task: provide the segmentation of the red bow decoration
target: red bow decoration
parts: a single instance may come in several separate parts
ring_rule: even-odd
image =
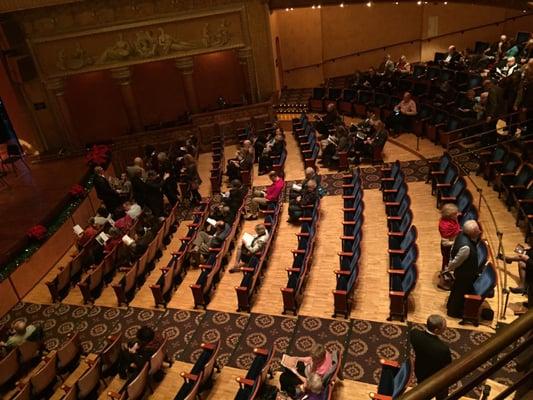
[[[86,156],[86,160],[89,165],[94,166],[101,166],[105,165],[110,161],[111,155],[111,150],[109,146],[105,145],[93,145],[93,146]]]
[[[69,194],[71,197],[78,198],[84,197],[86,193],[86,191],[84,187],[78,184],[74,184],[69,191]]]
[[[27,231],[27,235],[29,239],[33,239],[39,241],[41,241],[45,239],[47,235],[47,228],[42,225],[36,225],[31,228]]]

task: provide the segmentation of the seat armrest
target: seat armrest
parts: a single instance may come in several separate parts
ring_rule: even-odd
[[[259,348],[254,348],[253,351],[253,353],[258,355],[267,356],[269,352],[267,349]]]
[[[337,275],[341,275],[348,276],[352,273],[350,271],[342,270],[336,270],[333,272]]]
[[[388,272],[389,274],[400,275],[404,275],[406,271],[402,269],[389,269]]]
[[[248,379],[241,377],[239,377],[235,380],[240,384],[245,386],[249,386],[252,387],[255,383],[255,381],[253,380]]]
[[[186,380],[192,381],[196,381],[198,379],[198,375],[192,374],[186,372],[182,372],[181,371],[180,376]]]
[[[465,294],[464,297],[466,299],[480,301],[482,300],[482,297],[480,295],[472,294]]]

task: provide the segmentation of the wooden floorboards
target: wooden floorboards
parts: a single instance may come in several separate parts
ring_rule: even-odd
[[[385,322],[389,312],[388,283],[387,226],[381,192],[377,189],[364,191],[364,219],[360,273],[355,292],[351,318]],[[437,288],[437,277],[441,267],[438,226],[439,213],[435,205],[435,197],[431,196],[429,185],[422,182],[410,182],[409,187],[415,224],[418,229],[419,258],[417,265],[419,276],[418,283],[412,293],[408,321],[424,322],[429,314],[438,313],[445,315],[445,306],[448,293]],[[322,199],[320,221],[312,267],[299,314],[331,319],[333,307],[332,291],[336,281],[333,271],[339,267],[338,253],[341,249],[342,221],[342,196],[327,196]],[[272,244],[273,248],[264,276],[255,297],[251,312],[280,315],[282,310],[281,288],[287,284],[287,269],[293,264],[291,251],[297,243],[295,234],[301,230],[299,226],[287,223],[288,206],[285,202],[277,234]],[[495,251],[499,245],[495,230],[504,231],[503,244],[506,252],[511,253],[516,244],[523,242],[523,234],[514,224],[513,215],[507,211],[504,204],[482,178],[472,176],[473,181],[479,186],[494,215],[495,224],[483,200],[480,212],[480,220],[484,229],[484,236]],[[159,268],[166,266],[171,256],[180,246],[180,239],[187,231],[187,221],[183,221],[156,266],[137,293],[130,306],[154,309],[154,302],[150,287],[160,276]],[[226,269],[207,309],[235,313],[237,304],[235,289],[242,279],[242,273],[230,274]],[[246,373],[226,366],[216,378],[213,388],[203,399],[229,399],[234,397],[238,387],[235,378]],[[182,384],[179,372],[190,370],[190,364],[175,362],[149,399],[171,399]],[[200,270],[190,269],[169,302],[168,308],[193,309],[193,298],[189,286],[197,280]],[[390,140],[385,148],[386,161],[417,159],[411,150],[416,148],[416,136],[403,134],[397,141],[401,147]],[[286,165],[287,180],[298,180],[302,178],[304,169],[299,150],[291,134],[287,132],[288,154]],[[354,381],[344,380],[336,390],[336,399],[364,399],[376,386]],[[23,299],[29,302],[50,303],[50,295],[44,283],[55,275],[57,267],[67,263],[70,253]],[[210,196],[210,181],[211,153],[200,154],[198,164],[203,183],[200,190],[203,196]],[[112,288],[108,285],[94,304],[99,306],[116,307],[117,301]],[[500,262],[500,286],[494,298],[487,302],[498,315],[501,310],[502,297],[500,293],[505,272]],[[425,140],[421,140],[419,144],[421,153],[428,157],[439,156],[443,149]],[[82,304],[81,292],[74,287],[63,303]],[[508,286],[515,286],[517,277],[516,265],[511,265],[507,271]],[[257,221],[245,221],[236,242],[237,247],[243,232],[252,232]],[[254,186],[268,185],[268,176],[257,176],[257,165],[254,171]],[[226,146],[225,151],[226,160],[235,156],[236,146]],[[477,205],[478,197],[475,185],[467,179],[468,185]],[[526,298],[511,294],[511,303],[518,303]],[[233,266],[236,252],[234,250],[226,268]],[[457,320],[447,319],[450,327],[457,327]],[[512,311],[508,310],[506,322],[513,321]],[[469,329],[490,330],[486,325],[475,329],[469,325]],[[323,170],[322,174],[336,172]]]

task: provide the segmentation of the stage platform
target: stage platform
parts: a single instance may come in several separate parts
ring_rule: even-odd
[[[64,199],[72,185],[79,183],[88,170],[83,157],[76,157],[37,163],[32,163],[28,161],[29,169],[20,161],[16,163],[17,173],[13,172],[10,166],[6,166],[7,174],[5,178],[9,186],[1,185],[0,190],[0,264],[3,264],[10,255],[17,250],[19,241],[24,238],[28,229],[39,223],[49,215],[57,210],[61,206]]]

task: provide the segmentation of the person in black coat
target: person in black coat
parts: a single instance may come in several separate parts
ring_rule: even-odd
[[[231,186],[229,190],[228,195],[222,198],[222,203],[230,208],[232,213],[236,213],[241,206],[244,198],[247,192],[247,189],[243,187],[241,182],[236,179],[231,181]]]
[[[103,168],[99,166],[94,168],[95,177],[94,175],[94,186],[98,197],[105,205],[108,210],[114,210],[122,204],[119,194],[112,188],[109,182],[105,176]]]
[[[137,169],[131,179],[132,193],[133,197],[138,204],[143,208],[146,204],[146,185],[142,177],[142,171]]]
[[[464,294],[473,294],[473,285],[479,274],[478,258],[477,251],[477,245],[481,232],[476,220],[467,220],[463,226],[463,232],[458,235],[455,240],[451,250],[450,259],[446,271],[453,271],[455,277],[447,304],[447,312],[448,316],[456,318],[462,318],[464,305]]]
[[[163,183],[160,178],[158,174],[154,171],[149,171],[147,177],[145,184],[145,196],[146,206],[151,209],[154,216],[159,218],[159,217],[163,216],[164,210],[164,202],[162,189]]]
[[[409,337],[411,345],[415,354],[415,362],[414,368],[418,384],[429,378],[434,374],[452,362],[451,352],[447,344],[442,341],[438,336],[444,332],[446,328],[446,320],[439,315],[430,315],[427,320],[426,327],[423,331],[416,329],[411,330]],[[448,394],[448,389],[446,389],[436,395],[437,400],[445,399]]]

